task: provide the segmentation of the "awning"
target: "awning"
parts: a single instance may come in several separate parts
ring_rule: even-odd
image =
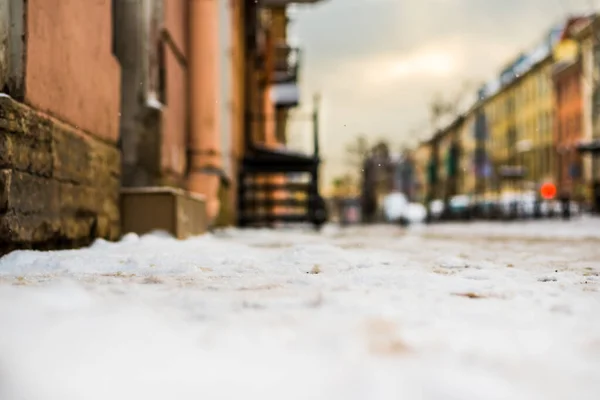
[[[294,107],[299,104],[300,96],[298,85],[295,83],[282,83],[271,86],[270,91],[270,96],[272,101],[276,107]]]
[[[577,145],[577,149],[579,152],[586,153],[591,153],[593,154],[600,153],[600,139],[596,139],[588,142],[583,142]]]

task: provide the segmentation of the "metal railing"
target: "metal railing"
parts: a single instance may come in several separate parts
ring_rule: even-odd
[[[292,47],[285,45],[279,45],[275,47],[274,56],[274,66],[273,83],[284,83],[297,82],[299,73],[301,49]]]

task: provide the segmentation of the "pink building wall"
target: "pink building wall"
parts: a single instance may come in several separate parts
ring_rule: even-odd
[[[120,99],[120,68],[111,50],[112,35],[111,0],[28,0],[26,12],[27,40],[25,74],[25,102],[34,107],[98,137],[114,143],[118,138]]]
[[[218,101],[219,69],[218,61],[219,47],[218,29],[219,13],[218,0],[190,1],[188,11],[190,19],[188,25],[189,29],[190,51],[189,63],[190,91],[190,131],[188,145],[193,154],[189,159],[190,165],[187,188],[192,192],[206,196],[207,213],[209,220],[213,221],[217,216],[220,210],[219,190],[221,182],[221,178],[210,170],[222,169],[223,163],[221,148]]]
[[[164,2],[164,23],[163,40],[166,75],[166,104],[163,110],[161,154],[161,168],[165,173],[174,175],[179,179],[183,179],[186,173],[187,141],[187,121],[188,117],[187,102],[187,96],[189,84],[189,79],[185,64],[188,56],[187,49],[188,43],[186,30],[188,13],[187,12],[187,0],[169,0]]]

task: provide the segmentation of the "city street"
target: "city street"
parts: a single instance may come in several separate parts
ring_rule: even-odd
[[[142,237],[127,234],[119,244],[97,241],[90,249],[56,252],[17,251],[0,259],[0,398],[4,400],[238,399],[249,398],[297,400],[410,399],[513,400],[600,399],[600,221],[587,218],[566,222],[558,220],[537,222],[449,224],[403,228],[391,226],[347,227],[326,226],[320,234],[309,231],[227,230],[180,242],[159,233]]]

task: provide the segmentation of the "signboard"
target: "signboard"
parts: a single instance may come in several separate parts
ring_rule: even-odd
[[[542,185],[540,189],[540,194],[544,199],[549,200],[553,199],[556,195],[557,191],[556,187],[553,183],[547,182]]]

